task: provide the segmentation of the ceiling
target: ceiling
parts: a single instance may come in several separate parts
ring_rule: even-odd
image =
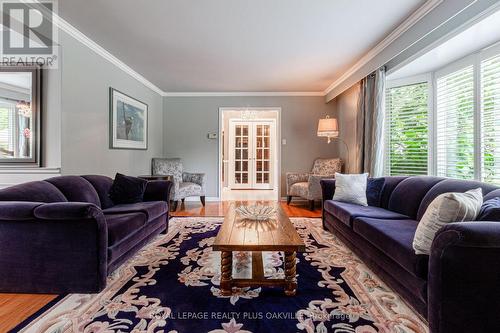
[[[434,71],[439,69],[465,56],[473,53],[500,41],[500,11],[498,11],[483,19],[432,49],[418,58],[387,76],[387,80],[392,80],[410,77]]]
[[[31,73],[21,72],[2,72],[0,75],[0,83],[4,83],[17,88],[28,89],[32,88],[31,87]]]
[[[424,4],[425,0],[312,0],[150,0],[146,1],[128,0],[59,0],[59,15],[112,54],[164,91],[169,92],[316,92],[324,90],[419,7]]]

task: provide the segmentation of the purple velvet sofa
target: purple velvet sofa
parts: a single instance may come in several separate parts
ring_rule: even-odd
[[[157,234],[167,230],[168,216],[168,197],[172,183],[168,181],[152,181],[147,183],[143,202],[124,205],[114,205],[108,195],[113,179],[104,176],[91,175],[87,176],[62,176],[40,181],[29,182],[0,190],[0,292],[27,293],[93,293],[101,291],[106,285],[106,277],[128,259]]]
[[[431,333],[490,332],[500,332],[500,222],[490,221],[477,221],[452,223],[439,230],[433,242],[430,256],[415,254],[412,245],[416,228],[426,209],[434,198],[445,192],[462,192],[479,187],[483,188],[484,201],[500,196],[500,188],[488,184],[472,181],[465,181],[426,176],[416,177],[384,177],[381,186],[366,190],[370,205],[366,207],[331,200],[335,190],[335,180],[322,180],[323,204],[323,227],[334,233],[365,261],[364,262],[423,316],[427,318]]]

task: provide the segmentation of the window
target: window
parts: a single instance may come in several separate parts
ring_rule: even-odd
[[[16,130],[16,104],[11,101],[0,99],[0,156],[3,158],[9,158],[14,157],[15,153],[15,149],[14,149],[18,134]]]
[[[388,88],[386,92],[387,139],[386,146],[386,174],[391,175],[428,175],[428,85],[426,81],[422,83],[418,83]]]
[[[500,184],[500,54],[486,59],[481,62],[481,130],[482,134],[481,141],[481,179],[486,182]]]
[[[473,179],[475,162],[474,158],[474,76],[473,65],[463,68],[441,77],[437,78],[436,125],[436,153],[437,175],[442,176],[463,179]]]
[[[388,87],[386,91],[386,109],[387,121],[385,143],[385,175],[423,175],[427,174],[460,179],[475,179],[494,184],[500,185],[500,42],[455,62],[435,72],[427,74],[430,79],[417,81],[420,77],[388,81]]]

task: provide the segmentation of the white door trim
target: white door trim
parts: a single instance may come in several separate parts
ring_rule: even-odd
[[[282,156],[281,143],[282,139],[281,135],[282,131],[281,121],[282,107],[220,107],[218,117],[218,158],[217,162],[218,168],[218,177],[217,181],[218,185],[218,192],[217,197],[220,201],[222,193],[222,170],[223,166],[222,159],[222,152],[223,140],[222,136],[223,126],[223,115],[224,111],[270,111],[276,113],[276,147],[275,151],[277,158],[277,166],[275,169],[275,182],[277,190],[277,195],[276,200],[280,200],[281,192],[281,164]]]

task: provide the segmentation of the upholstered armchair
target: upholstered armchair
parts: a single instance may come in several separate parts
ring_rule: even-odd
[[[334,178],[336,172],[341,172],[342,162],[339,158],[328,159],[318,158],[315,161],[311,172],[301,173],[287,173],[286,176],[287,198],[287,204],[290,204],[292,197],[301,197],[307,199],[309,202],[309,206],[310,210],[314,210],[314,206],[315,200],[320,200],[322,197],[322,193],[320,183],[320,179],[330,178]]]
[[[205,173],[194,173],[184,172],[181,160],[180,158],[152,158],[152,174],[157,175],[171,175],[173,178],[174,187],[173,185],[170,196],[173,201],[172,211],[176,211],[179,199],[183,202],[186,197],[199,196],[203,206],[205,206]]]

